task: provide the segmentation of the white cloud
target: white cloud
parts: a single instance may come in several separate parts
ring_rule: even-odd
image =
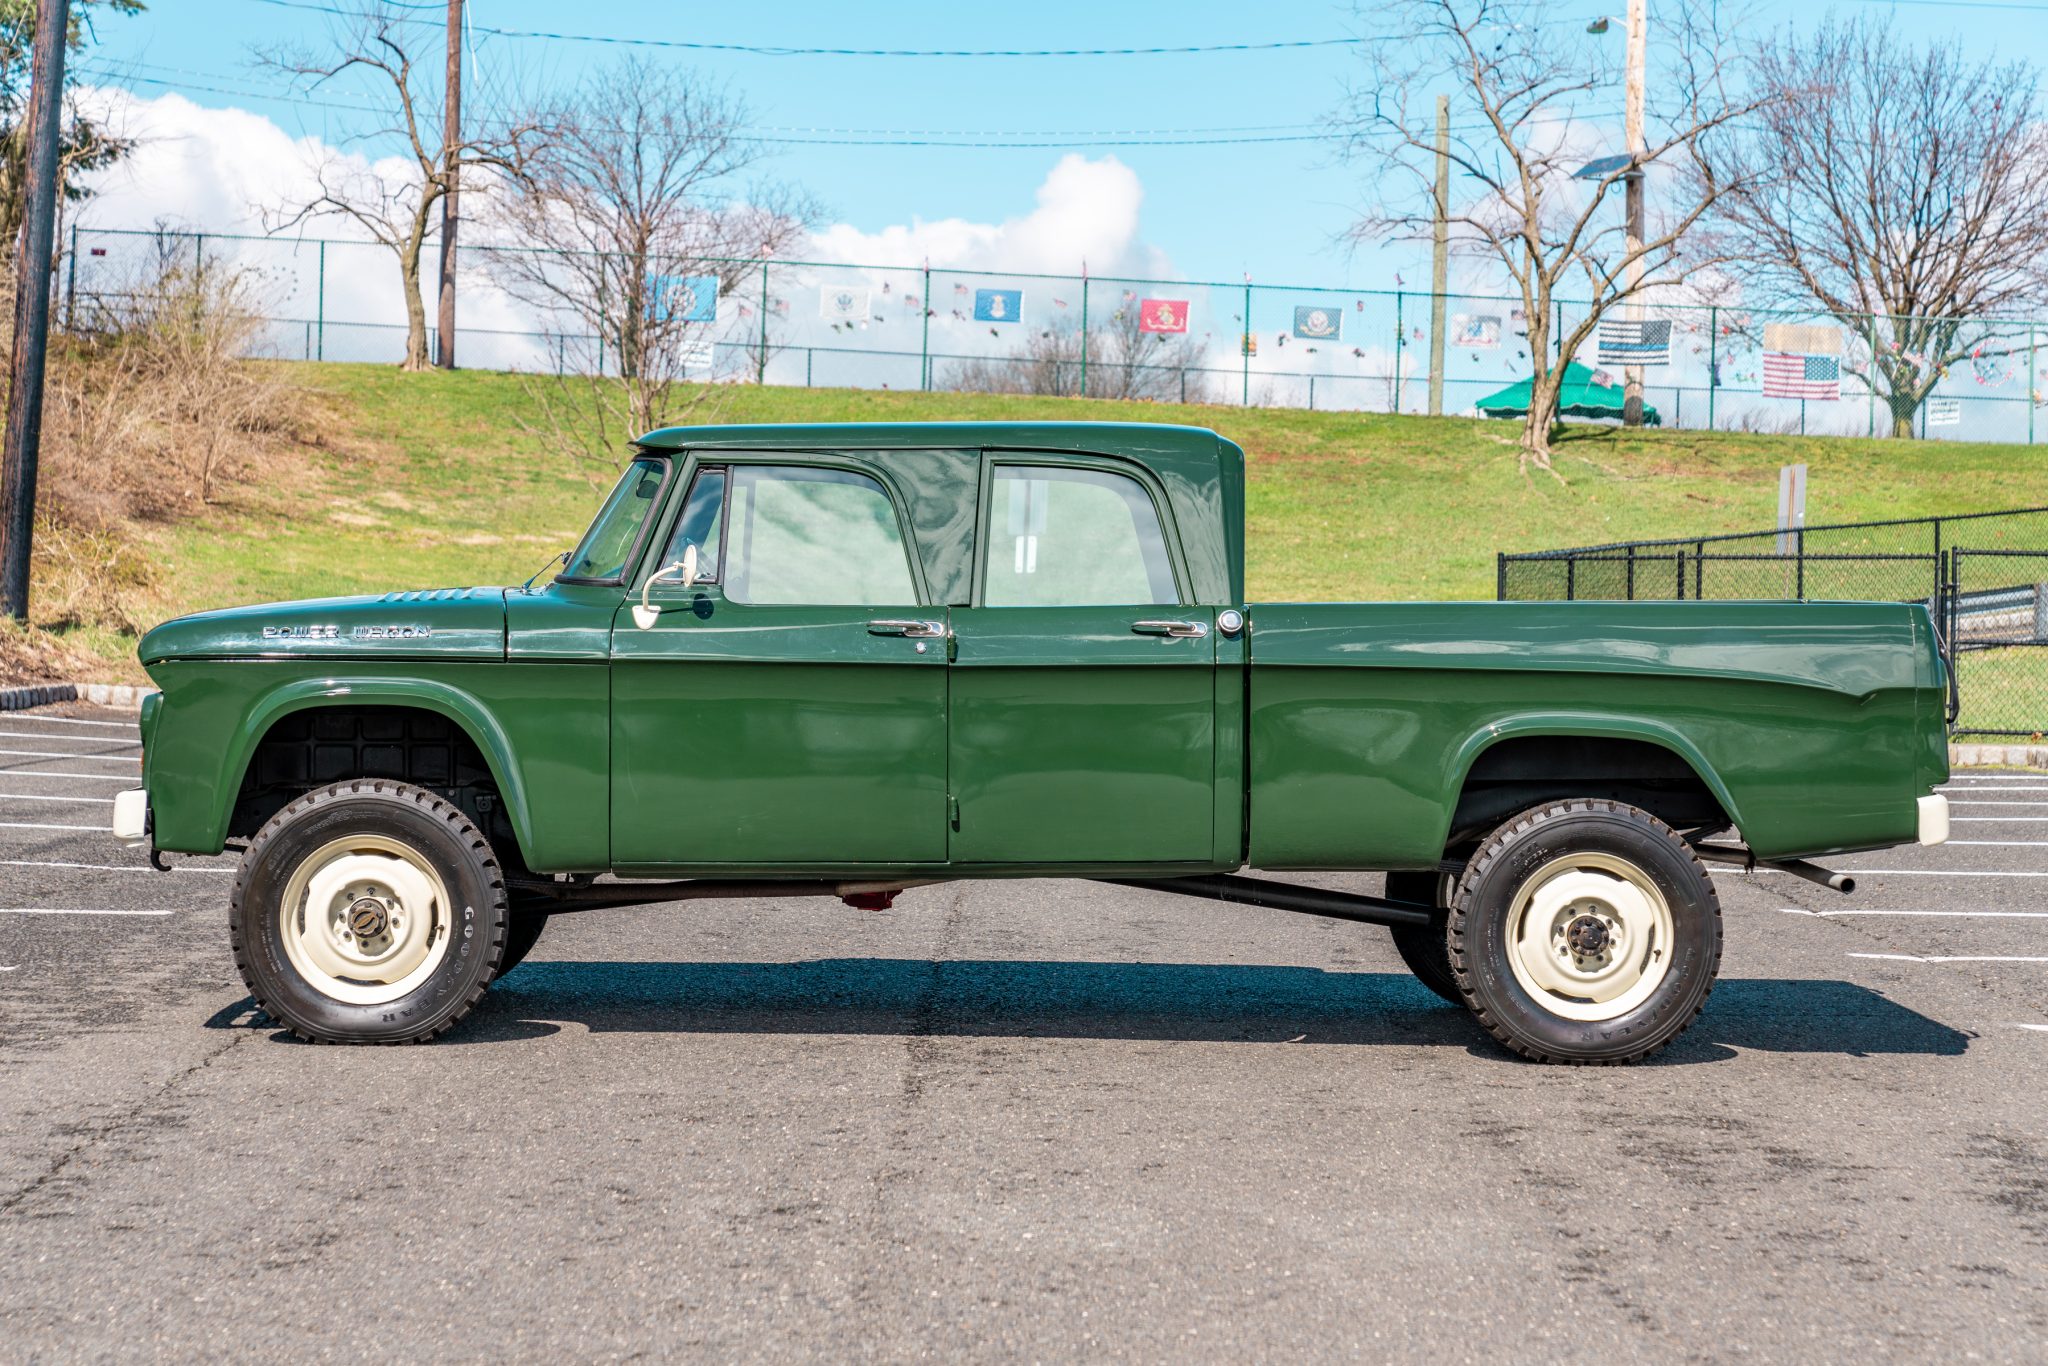
[[[1112,156],[1093,160],[1071,153],[1056,163],[1036,191],[1036,207],[1022,216],[991,223],[952,218],[889,226],[870,232],[842,222],[814,235],[814,251],[825,260],[886,266],[973,269],[1078,275],[1084,262],[1093,275],[1163,276],[1169,273],[1164,255],[1140,241],[1140,214],[1145,192],[1136,172]]]

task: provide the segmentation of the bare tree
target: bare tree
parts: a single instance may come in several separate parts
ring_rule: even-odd
[[[1473,190],[1447,211],[1455,249],[1506,272],[1520,292],[1534,371],[1531,402],[1520,444],[1522,468],[1552,470],[1550,438],[1566,366],[1616,305],[1673,288],[1684,275],[1677,245],[1715,202],[1743,184],[1720,165],[1717,134],[1772,97],[1748,92],[1728,32],[1734,17],[1706,0],[1669,0],[1658,7],[1643,149],[1582,178],[1576,174],[1602,151],[1620,151],[1621,134],[1595,135],[1621,97],[1620,47],[1538,0],[1400,0],[1373,10],[1372,78],[1351,93],[1335,121],[1348,157],[1370,169],[1377,201],[1363,213],[1350,234],[1355,242],[1428,240],[1434,225],[1434,99],[1442,91],[1451,97],[1450,165]],[[1638,173],[1648,175],[1661,205],[1637,247],[1629,248],[1620,207],[1607,193]],[[1560,333],[1555,305],[1565,291],[1586,306],[1574,325]],[[1631,267],[1640,263],[1641,283],[1630,287]]]
[[[425,370],[429,363],[421,279],[423,247],[441,200],[465,168],[475,168],[474,187],[488,175],[517,181],[524,157],[543,141],[541,128],[527,121],[493,125],[488,133],[466,133],[460,142],[447,142],[439,110],[444,91],[435,79],[443,57],[441,25],[424,21],[420,7],[391,0],[364,0],[334,18],[324,46],[283,48],[259,54],[260,63],[287,76],[307,92],[354,73],[369,78],[362,84],[382,110],[370,118],[376,126],[348,135],[337,150],[312,168],[316,192],[268,212],[266,226],[274,233],[324,216],[348,218],[394,254],[399,268],[408,328],[403,370]],[[350,149],[379,150],[396,141],[406,170],[394,178],[380,173],[368,155],[350,155]]]
[[[525,192],[501,204],[495,221],[496,244],[482,251],[491,273],[509,293],[563,321],[564,370],[589,386],[574,403],[576,441],[594,454],[615,453],[619,435],[629,438],[669,422],[679,407],[702,397],[703,386],[688,383],[691,370],[704,371],[719,321],[762,306],[755,292],[767,260],[787,253],[818,213],[803,193],[774,183],[739,183],[765,157],[764,145],[748,135],[749,110],[724,86],[650,62],[629,60],[594,73],[573,94],[536,112],[530,121],[550,128],[549,142],[527,163]],[[705,279],[716,281],[717,305],[699,296]]]
[[[0,0],[0,255],[12,255],[25,213],[27,122],[32,40],[37,10],[36,0]],[[88,196],[91,188],[80,177],[108,166],[131,150],[134,142],[101,118],[78,108],[68,91],[59,145],[58,181],[62,202],[75,202]],[[83,52],[93,37],[93,18],[96,14],[130,16],[144,10],[140,0],[76,0],[71,9],[67,45],[73,56]],[[75,68],[67,63],[65,80],[68,87],[77,79]]]
[[[1081,328],[1043,329],[1004,356],[972,358],[955,364],[946,376],[947,387],[972,392],[1092,397],[1123,401],[1204,402],[1210,397],[1203,370],[1200,344],[1186,335],[1145,331],[1135,298],[1128,298],[1112,308],[1110,319],[1088,326],[1085,361]]]
[[[1911,436],[1914,416],[1948,367],[1974,356],[2015,350],[2014,329],[1994,319],[2042,303],[2048,246],[2048,130],[2042,125],[2035,69],[2024,62],[1966,61],[1958,41],[1913,48],[1893,38],[1888,25],[1858,18],[1780,40],[1759,56],[1757,81],[1776,95],[1734,142],[1729,163],[1740,187],[1717,202],[1704,240],[1712,252],[1743,263],[1739,274],[1747,300],[1817,303],[1864,345],[1848,349],[1848,366],[1888,400],[1896,436]]]

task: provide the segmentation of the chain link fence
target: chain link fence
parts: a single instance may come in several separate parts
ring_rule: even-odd
[[[1957,734],[2026,737],[2048,733],[2048,506],[1988,513],[1819,526],[1498,555],[1497,598],[1502,601],[1573,600],[1826,600],[1918,602],[1930,608],[1954,690],[1952,723]]]
[[[706,379],[797,386],[1015,392],[1413,414],[1428,411],[1433,368],[1440,369],[1443,412],[1470,414],[1531,374],[1530,327],[1519,299],[1471,294],[1447,296],[1441,336],[1433,329],[1433,295],[1411,289],[1177,281],[785,260],[652,262],[648,274],[664,285],[714,276],[722,283],[688,328],[692,369]],[[2020,443],[2048,440],[2047,328],[2028,320],[1971,322],[1645,303],[1639,316],[1664,362],[1644,367],[1646,401],[1663,427],[1871,437],[1906,432],[1927,438]],[[58,270],[58,317],[76,331],[120,316],[124,294],[170,251],[246,272],[267,316],[259,351],[271,358],[396,363],[404,353],[405,317],[393,254],[372,242],[76,228]],[[466,368],[615,374],[620,359],[574,315],[515,287],[514,276],[533,278],[532,253],[484,245],[463,247],[461,359]],[[1596,384],[1621,384],[1622,370],[1593,340],[1576,357]],[[1585,318],[1585,306],[1561,303],[1552,322],[1559,335]],[[1785,347],[1797,348],[1797,379],[1787,380]]]

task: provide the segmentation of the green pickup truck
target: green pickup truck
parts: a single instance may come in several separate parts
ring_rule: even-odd
[[[1773,867],[1848,890],[1811,857],[1947,837],[1944,676],[1928,614],[1918,606],[1856,603],[1246,604],[1243,451],[1209,430],[1113,422],[688,427],[649,434],[552,582],[251,606],[175,619],[145,636],[144,784],[116,802],[115,832],[160,854],[243,851],[229,910],[233,949],[256,1001],[298,1036],[337,1043],[422,1041],[456,1024],[560,912],[704,897],[828,895],[876,909],[907,888],[960,878],[1078,877],[1385,925],[1416,977],[1526,1058],[1569,1063],[1631,1062],[1676,1038],[1703,1009],[1722,951],[1718,901],[1702,861]],[[1288,873],[1385,871],[1382,896],[1288,881]]]

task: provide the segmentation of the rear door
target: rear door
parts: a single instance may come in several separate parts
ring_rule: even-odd
[[[699,582],[688,589],[657,583],[647,597],[664,609],[650,628],[638,629],[631,614],[638,592],[617,610],[612,631],[613,865],[935,864],[946,859],[946,611],[927,607],[901,504],[880,470],[857,461],[768,455],[698,465],[658,565],[675,564],[690,545],[698,549]]]
[[[1214,842],[1214,609],[1193,607],[1164,497],[1143,468],[1107,458],[990,453],[985,457],[973,605],[952,611],[955,659],[951,673],[950,768],[958,809],[949,849],[955,862],[1029,864],[1207,862]]]

